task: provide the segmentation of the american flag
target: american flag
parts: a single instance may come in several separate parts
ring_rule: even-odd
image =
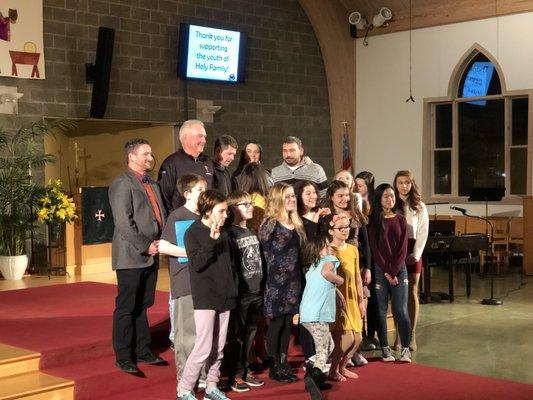
[[[347,126],[346,122],[343,123],[344,128],[343,141],[342,167],[343,170],[351,170],[352,166],[352,161],[350,149],[349,138]]]

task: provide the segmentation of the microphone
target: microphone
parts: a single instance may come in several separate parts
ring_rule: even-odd
[[[450,209],[455,210],[460,212],[464,215],[465,215],[467,211],[466,209],[454,206],[450,206]]]

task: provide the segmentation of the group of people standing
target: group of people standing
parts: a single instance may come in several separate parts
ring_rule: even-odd
[[[252,353],[268,367],[270,378],[287,384],[299,379],[287,360],[291,334],[296,334],[305,355],[305,387],[313,399],[322,399],[321,390],[332,386],[327,382],[358,378],[350,366],[368,364],[361,352],[364,331],[367,346],[381,347],[383,361],[395,361],[387,336],[387,310],[390,297],[400,348],[399,362],[411,362],[410,350],[416,350],[415,328],[418,315],[418,283],[422,266],[421,257],[428,231],[428,214],[412,174],[408,171],[398,171],[392,185],[382,184],[374,188],[374,176],[366,171],[353,176],[349,171],[339,171],[329,184],[323,168],[305,156],[302,142],[295,136],[286,137],[282,145],[283,163],[268,172],[261,163],[262,146],[252,140],[244,145],[238,167],[232,175],[227,169],[237,154],[238,144],[230,135],[222,135],[215,141],[213,161],[203,154],[207,137],[203,123],[191,119],[181,126],[179,134],[181,149],[163,160],[156,183],[150,176],[154,161],[149,143],[142,139],[131,139],[125,146],[128,169],[110,186],[109,195],[115,223],[113,246],[113,267],[117,272],[118,292],[113,323],[113,341],[117,367],[128,373],[138,373],[137,363],[160,364],[163,360],[151,352],[146,309],[153,304],[160,254],[169,255],[171,334],[178,378],[177,399],[196,400],[194,390],[197,385],[205,387],[204,398],[222,400],[229,398],[217,386],[222,371],[235,391],[247,391],[265,383],[248,368]]]

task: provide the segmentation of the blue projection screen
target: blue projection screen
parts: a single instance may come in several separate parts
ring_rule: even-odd
[[[462,97],[473,97],[486,96],[494,70],[494,65],[490,62],[474,62],[468,72],[464,83]],[[481,100],[468,102],[470,104],[485,106],[487,101]]]
[[[194,79],[234,83],[244,81],[245,50],[246,38],[245,34],[241,32],[181,23],[180,28],[180,33],[178,63],[178,76],[188,79]]]

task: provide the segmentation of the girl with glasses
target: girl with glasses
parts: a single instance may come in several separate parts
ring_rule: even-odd
[[[250,195],[244,191],[236,190],[228,196],[229,217],[227,221],[227,231],[230,239],[235,271],[239,281],[238,288],[237,307],[231,311],[227,345],[225,349],[224,368],[227,372],[230,385],[233,390],[239,392],[249,391],[251,387],[256,387],[265,384],[262,380],[252,375],[248,367],[248,359],[257,329],[257,319],[262,314],[263,292],[263,264],[258,237],[252,230],[247,227],[247,223],[253,216],[254,211]]]
[[[371,255],[366,225],[368,220],[362,210],[362,207],[356,203],[356,199],[346,183],[342,181],[335,180],[330,185],[327,190],[324,204],[330,209],[332,214],[340,215],[344,215],[350,219],[350,227],[347,242],[356,246],[359,252],[358,262],[362,272],[362,276],[364,287],[364,292],[365,298],[369,296],[369,292],[367,286],[371,283],[370,260]],[[320,219],[320,226],[321,232],[325,234],[329,228],[329,224],[331,219],[330,215]],[[368,364],[368,362],[359,351],[354,356],[354,362],[359,366]]]
[[[358,378],[357,374],[347,369],[347,365],[357,350],[362,340],[362,330],[363,326],[362,319],[365,313],[363,298],[362,280],[359,268],[359,254],[357,247],[347,242],[351,228],[350,219],[344,214],[333,215],[330,225],[329,233],[334,254],[340,262],[340,267],[337,272],[339,276],[343,279],[343,283],[337,287],[338,304],[335,321],[331,328],[335,344],[329,374],[330,379],[338,381],[344,381],[348,378]]]

